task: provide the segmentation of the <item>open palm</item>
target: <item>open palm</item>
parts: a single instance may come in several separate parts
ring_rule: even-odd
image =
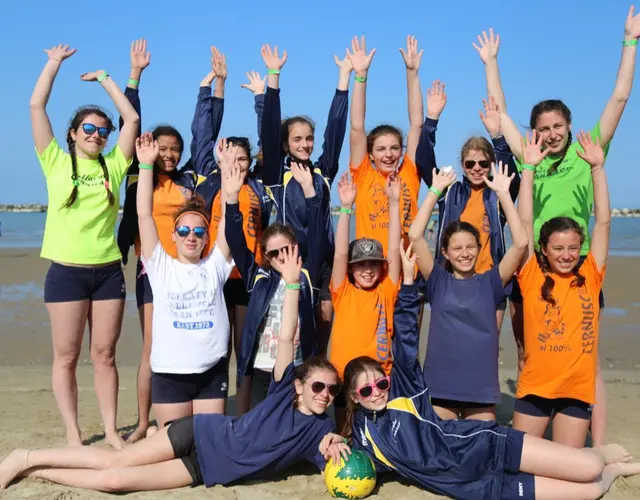
[[[629,37],[637,39],[640,38],[640,14],[635,15],[635,9],[633,5],[630,8],[626,21],[625,26],[625,35]]]
[[[146,40],[141,38],[132,42],[130,55],[131,61],[131,67],[142,71],[150,65],[151,54],[147,50],[147,44]]]
[[[584,151],[576,150],[577,155],[591,165],[591,167],[602,166],[605,162],[605,155],[598,139],[594,142],[590,135],[582,131],[578,134],[577,138],[580,145]]]
[[[270,69],[280,70],[285,64],[287,60],[287,52],[285,49],[280,57],[278,47],[274,45],[273,50],[269,44],[264,44],[261,48],[261,54],[267,68]]]
[[[491,172],[492,178],[490,179],[485,176],[484,177],[485,184],[492,190],[497,193],[508,193],[511,182],[515,175],[515,173],[508,175],[508,166],[500,161],[496,169],[495,163],[492,163],[491,168]]]
[[[76,49],[71,49],[69,45],[60,44],[50,49],[45,49],[49,59],[59,61],[61,62],[75,54]]]
[[[241,87],[249,90],[255,95],[265,94],[266,76],[263,79],[258,72],[252,71],[245,73],[250,83],[246,84],[242,84]]]
[[[435,80],[432,84],[431,88],[427,90],[427,116],[432,119],[438,120],[445,107],[447,100],[447,96],[445,92],[445,84],[439,80]]]
[[[497,58],[498,52],[499,51],[500,37],[498,34],[494,34],[493,28],[490,28],[488,35],[486,31],[483,31],[477,38],[478,44],[472,42],[472,45],[477,51],[480,56],[482,61],[486,64],[488,60]]]
[[[523,163],[529,165],[537,167],[548,154],[549,150],[542,150],[542,136],[538,136],[536,130],[533,130],[531,134],[527,133],[525,138],[523,138],[523,145],[522,149],[523,153]]]
[[[487,103],[487,101],[483,99],[484,113],[480,111],[480,117],[487,131],[491,137],[497,137],[501,131],[501,116],[500,109],[494,97],[492,95]]]
[[[366,45],[365,38],[363,35],[359,41],[357,37],[352,38],[352,51],[347,50],[347,55],[351,61],[353,67],[356,72],[366,72],[370,66],[373,57],[375,53],[376,49],[372,49],[368,55],[366,52]]]
[[[348,171],[342,177],[339,182],[338,187],[338,192],[340,201],[342,207],[350,207],[354,204],[356,196],[356,187]]]
[[[406,51],[401,48],[399,49],[402,55],[404,62],[406,66],[407,70],[412,70],[417,71],[419,68],[422,55],[423,55],[424,49],[418,52],[418,42],[416,38],[411,35],[407,35],[407,46]]]

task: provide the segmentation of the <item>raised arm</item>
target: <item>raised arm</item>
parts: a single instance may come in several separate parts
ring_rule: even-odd
[[[417,261],[420,272],[425,279],[429,278],[435,264],[434,257],[425,238],[425,232],[433,211],[441,195],[456,179],[455,171],[451,168],[447,170],[443,169],[438,172],[433,171],[433,182],[426,197],[421,206],[409,230],[409,238],[413,246],[413,250],[417,255]],[[436,251],[441,251],[437,247]]]
[[[212,53],[211,60],[212,69],[216,76],[214,93],[214,97],[221,99],[224,99],[225,85],[227,74],[226,56],[219,51],[214,45],[210,47]]]
[[[143,71],[150,65],[151,54],[147,50],[147,42],[143,39],[139,39],[132,42],[130,53],[130,75],[125,90],[125,95],[139,116],[137,136],[141,134],[141,105],[138,91]],[[119,123],[120,130],[122,130],[125,121],[120,116]]]
[[[389,206],[389,221],[387,261],[388,265],[389,276],[394,284],[398,284],[402,268],[402,264],[400,255],[401,237],[401,230],[399,200],[400,196],[400,178],[393,174],[388,176],[387,181],[386,190]]]
[[[348,268],[349,250],[350,221],[356,194],[356,187],[349,172],[345,172],[339,182],[338,187],[338,192],[341,206],[335,236],[335,249],[331,280],[333,289],[337,289],[347,277]]]
[[[618,72],[614,91],[605,108],[600,119],[601,143],[606,146],[611,140],[616,130],[627,102],[630,96],[633,84],[638,40],[640,37],[640,14],[635,15],[634,6],[631,6],[625,23],[625,32],[623,44],[621,60]]]
[[[258,145],[261,147],[261,138],[262,134],[261,129],[264,111],[265,89],[267,77],[262,78],[258,72],[253,71],[245,73],[249,82],[248,84],[242,84],[241,87],[250,91],[254,96],[254,108],[257,118]]]
[[[485,67],[486,81],[488,95],[496,99],[498,105],[503,112],[507,112],[507,106],[500,78],[497,58],[499,50],[500,38],[499,34],[494,34],[493,29],[494,28],[490,28],[488,36],[484,30],[477,38],[479,44],[473,43],[472,45],[478,52]]]
[[[604,266],[606,265],[609,247],[611,216],[610,200],[605,170],[604,171],[605,157],[604,152],[598,140],[594,143],[590,135],[580,131],[578,135],[578,140],[584,151],[577,150],[577,154],[591,166],[591,172],[593,181],[595,224],[593,228],[590,251],[594,258],[599,270],[603,270]]]
[[[286,369],[294,360],[294,338],[298,320],[299,297],[301,285],[300,278],[302,267],[302,260],[298,254],[298,247],[296,245],[286,247],[281,250],[283,259],[281,265],[281,275],[285,282],[285,292],[283,304],[282,317],[280,328],[276,359],[273,371],[273,377],[276,382],[280,381]]]
[[[352,41],[352,49],[350,53],[347,49],[347,56],[351,61],[355,74],[355,81],[352,99],[350,121],[351,119],[350,138],[350,168],[355,169],[359,166],[367,154],[367,136],[365,128],[367,74],[376,49],[372,49],[368,55],[366,51],[365,39],[363,35],[360,42],[356,36]]]
[[[529,239],[527,230],[521,220],[510,194],[510,185],[515,175],[509,174],[507,165],[499,163],[496,169],[496,164],[492,164],[491,169],[492,177],[490,180],[485,174],[484,179],[486,185],[495,192],[509,226],[512,238],[512,246],[509,248],[499,264],[499,273],[504,286],[513,278],[514,274],[518,269],[525,253],[527,251]]]
[[[516,159],[522,162],[523,160],[523,137],[518,128],[508,114],[501,110],[501,131],[509,147]]]
[[[283,152],[281,132],[281,109],[279,83],[280,72],[287,59],[286,51],[280,56],[277,47],[272,48],[268,45],[262,45],[261,53],[267,69],[267,91],[265,95],[263,118],[261,129],[261,136],[263,159],[261,173],[264,184],[268,186],[274,186],[281,183],[283,164]]]
[[[46,110],[46,106],[49,100],[54,81],[56,77],[62,62],[73,55],[77,49],[70,49],[68,45],[61,44],[45,51],[48,57],[48,60],[35,85],[30,102],[30,111],[34,141],[38,154],[42,154],[52,141],[54,137],[50,121]]]
[[[427,92],[427,117],[422,128],[418,142],[415,155],[415,163],[420,174],[427,186],[431,186],[433,179],[432,174],[434,170],[438,171],[435,154],[436,134],[439,119],[445,107],[447,101],[447,97],[445,91],[445,84],[436,79],[432,84],[431,88]]]
[[[140,163],[139,166],[140,171],[137,184],[137,204],[138,222],[142,254],[147,260],[151,259],[159,240],[156,224],[153,215],[153,166],[158,155],[159,151],[158,145],[151,133],[148,132],[136,139],[136,154]]]
[[[238,194],[244,183],[246,172],[243,172],[237,160],[239,147],[230,143],[227,143],[226,139],[220,139],[217,152],[222,176],[221,197],[222,212],[220,221],[218,226],[216,244],[229,263],[232,259],[231,252],[226,237],[226,219],[225,215],[227,201],[231,195],[237,204],[238,198]]]
[[[415,163],[416,159],[416,150],[420,137],[423,125],[424,116],[423,105],[423,99],[418,72],[422,55],[425,49],[418,51],[418,40],[414,37],[408,34],[407,39],[407,46],[406,50],[400,49],[406,68],[409,124],[406,153],[410,160]]]
[[[212,69],[203,79],[200,84],[197,101],[191,126],[192,138],[190,149],[191,149],[191,160],[194,170],[199,177],[206,177],[216,169],[216,161],[214,155],[215,141],[212,127],[213,123],[213,103],[211,86],[215,78],[215,74]]]

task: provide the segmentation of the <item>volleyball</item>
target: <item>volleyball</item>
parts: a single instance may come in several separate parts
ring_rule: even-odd
[[[364,498],[371,494],[376,484],[376,472],[374,464],[366,454],[352,448],[351,453],[346,461],[341,457],[339,464],[335,464],[331,458],[327,463],[325,469],[325,483],[330,496],[338,498],[359,499]]]

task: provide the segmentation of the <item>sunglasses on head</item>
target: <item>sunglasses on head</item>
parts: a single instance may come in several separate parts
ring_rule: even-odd
[[[335,397],[339,393],[340,389],[339,384],[326,384],[320,381],[315,381],[311,383],[311,388],[314,394],[319,394],[325,390],[325,387],[328,391],[331,397]]]
[[[98,127],[92,124],[88,123],[84,123],[82,126],[83,131],[86,135],[91,136],[97,131],[99,136],[104,139],[108,138],[110,132],[109,128],[105,127]]]
[[[197,226],[193,228],[185,225],[182,225],[177,227],[175,231],[181,238],[186,238],[192,231],[196,237],[196,238],[200,239],[204,237],[207,232],[207,228],[203,226]]]
[[[289,248],[289,244],[284,246],[278,249],[273,249],[266,252],[266,257],[269,259],[276,259],[282,250]]]
[[[372,396],[374,387],[375,388],[376,386],[378,390],[383,391],[388,391],[390,387],[390,376],[386,376],[376,380],[372,383],[366,384],[357,389],[358,394],[364,399],[370,398]]]
[[[478,161],[472,160],[468,160],[464,162],[464,168],[469,170],[474,168],[477,163],[481,168],[486,169],[490,167],[491,162],[488,160],[482,160]]]

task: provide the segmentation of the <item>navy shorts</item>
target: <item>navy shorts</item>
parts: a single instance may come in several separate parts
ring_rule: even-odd
[[[593,405],[576,399],[568,398],[563,398],[549,399],[533,395],[527,395],[516,400],[514,410],[519,413],[536,417],[552,417],[554,414],[559,413],[576,418],[584,420],[591,420]]]
[[[192,480],[192,486],[198,486],[204,484],[204,482],[199,462],[195,441],[193,416],[186,416],[167,423],[168,428],[167,434],[173,450],[175,458],[180,458],[191,476]]]
[[[492,402],[485,403],[483,402],[469,402],[440,398],[436,398],[432,397],[431,402],[432,406],[438,406],[444,408],[451,408],[460,409],[471,408],[475,409],[491,407],[496,405],[498,403]]]
[[[152,372],[152,404],[171,404],[188,402],[194,400],[217,399],[223,399],[227,397],[228,387],[228,364],[227,359],[223,358],[212,367],[203,373],[183,374],[160,373]]]
[[[143,273],[143,265],[141,260],[139,258],[136,268],[136,299],[138,308],[142,307],[144,304],[148,304],[153,303],[153,294],[147,273]]]
[[[515,277],[512,281],[513,285],[512,292],[510,296],[510,301],[514,303],[522,304],[523,299],[518,281]],[[601,288],[599,296],[599,303],[600,309],[605,309],[605,304],[603,291]],[[586,258],[586,256],[581,256],[578,264],[578,268],[582,265]]]
[[[249,300],[249,294],[247,290],[243,278],[235,278],[233,279],[228,279],[225,284],[223,290],[226,305],[227,309],[231,309],[237,305],[247,307]]]
[[[524,433],[510,428],[505,428],[507,434],[506,439],[504,463],[504,472],[502,488],[500,500],[535,500],[535,479],[534,475],[526,473],[520,471],[524,437]]]
[[[332,273],[332,263],[326,261],[322,268],[321,273],[318,284],[318,293],[319,301],[331,301],[332,299],[330,289],[330,285]]]
[[[126,299],[126,285],[120,262],[98,267],[80,267],[64,265],[52,261],[45,279],[44,294],[44,303],[55,303],[88,300],[95,301],[119,299]]]

